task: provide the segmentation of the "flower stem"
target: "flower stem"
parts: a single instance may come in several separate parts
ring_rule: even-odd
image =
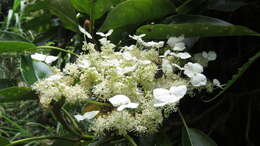
[[[58,47],[50,46],[38,46],[35,48],[40,49],[52,49],[57,50],[71,54],[76,56],[79,57],[79,55],[71,51],[63,49]]]
[[[52,136],[41,136],[37,137],[34,137],[22,139],[14,141],[7,145],[5,146],[12,146],[17,144],[24,143],[32,141],[47,139],[57,139],[69,141],[79,141],[79,139],[74,139],[66,137]]]
[[[131,146],[138,146],[135,142],[133,138],[128,135],[123,136],[133,145]]]

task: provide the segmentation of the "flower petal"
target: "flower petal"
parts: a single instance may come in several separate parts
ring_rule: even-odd
[[[100,111],[90,111],[92,112],[88,112],[84,113],[83,117],[85,118],[83,119],[88,119],[88,120],[92,119],[98,114],[99,114]]]
[[[119,106],[117,109],[117,111],[121,111],[125,109],[125,108],[129,108],[134,109],[138,107],[140,105],[137,103],[127,103],[129,104]]]
[[[173,55],[182,59],[187,59],[191,57],[191,55],[189,53],[185,52],[181,53],[171,53],[171,55]]]
[[[78,27],[80,31],[81,32],[85,35],[90,39],[92,39],[92,38],[91,34],[86,31],[83,27],[79,26]]]
[[[206,85],[207,81],[207,79],[205,75],[201,74],[197,74],[193,76],[190,81],[193,86],[197,87]]]
[[[127,96],[123,95],[115,95],[117,96],[113,96],[113,97],[109,99],[109,102],[115,107],[122,106],[120,105],[125,105],[132,102],[130,100]]]
[[[186,93],[187,92],[187,88],[186,85],[182,85],[178,86],[172,86],[170,89],[170,94],[171,94],[177,97],[178,98],[180,98],[178,100],[183,97]]]
[[[188,63],[184,65],[184,74],[188,76],[189,77],[191,77],[198,73],[202,73],[203,71],[203,66],[197,63],[188,62]]]

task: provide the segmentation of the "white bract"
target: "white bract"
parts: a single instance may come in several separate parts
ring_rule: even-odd
[[[175,51],[183,51],[185,48],[185,44],[183,43],[184,37],[183,35],[179,37],[170,37],[167,42],[168,45]]]
[[[212,51],[206,52],[207,51],[203,51],[202,54],[203,57],[210,61],[216,60],[217,56],[216,52]]]
[[[141,39],[147,35],[143,34],[140,34],[142,35],[132,35],[134,36],[129,35],[129,37],[135,40],[139,43],[143,44],[145,42]]]
[[[159,107],[163,106],[167,104],[174,103],[178,103],[181,98],[185,95],[187,91],[187,87],[185,85],[182,85],[178,86],[172,86],[170,89],[170,90],[162,88],[157,88],[153,90],[153,94],[155,101],[154,107],[155,105],[155,107]]]
[[[174,52],[170,53],[172,55],[179,58],[183,59],[187,59],[191,57],[191,55],[190,54],[186,52],[180,53],[172,53]]]
[[[75,117],[77,121],[81,121],[86,119],[89,120],[93,119],[97,114],[99,114],[100,111],[90,111],[92,112],[87,112],[82,115],[80,114],[75,115],[74,117]]]
[[[91,34],[86,31],[83,27],[79,26],[78,27],[80,31],[81,32],[85,35],[90,39],[92,39],[92,38]]]
[[[217,79],[213,79],[213,85],[218,87],[222,89],[223,89],[223,85],[221,85],[220,81]]]
[[[199,65],[201,64],[189,62],[186,64],[185,63],[183,70],[184,68],[184,74],[191,78],[192,77],[195,75],[203,72],[203,66]]]
[[[164,46],[164,42],[163,41],[157,42],[151,41],[149,42],[144,42],[143,46],[144,45],[146,47],[156,48],[160,48]]]
[[[48,56],[43,54],[35,53],[36,54],[32,54],[31,57],[31,58],[35,60],[47,62],[45,63],[49,64],[53,62],[59,58],[55,56]]]
[[[165,73],[172,73],[173,71],[172,65],[171,64],[169,60],[167,59],[162,59],[162,71]]]
[[[78,65],[78,67],[82,68],[86,68],[85,69],[90,67],[90,62],[88,60],[84,59],[82,60],[80,60],[77,65]]]
[[[139,104],[137,103],[132,103],[128,97],[124,95],[115,95],[117,96],[112,96],[114,97],[109,98],[109,102],[115,107],[117,107],[117,111],[121,111],[125,109],[126,108],[133,108],[131,109],[137,108]]]
[[[207,79],[205,75],[201,74],[197,74],[193,76],[192,76],[190,81],[193,86],[197,87],[206,85],[207,81]]]
[[[99,32],[95,33],[98,35],[102,37],[107,37],[111,35],[113,33],[113,29],[110,29],[107,33]]]

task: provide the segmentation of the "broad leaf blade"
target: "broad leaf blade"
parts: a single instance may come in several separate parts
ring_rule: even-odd
[[[191,128],[187,128],[183,127],[182,132],[182,146],[217,146],[217,144],[209,137],[204,133],[202,131],[195,129]]]
[[[79,11],[83,13],[85,13],[89,15],[90,16],[91,14],[93,18],[96,19],[97,19],[104,15],[104,13],[108,11],[111,7],[112,6],[112,2],[109,0],[96,0],[95,2],[92,0],[71,0],[71,2],[74,8]],[[92,9],[93,7],[93,11],[92,13]]]
[[[190,24],[198,23],[202,23],[215,25],[224,26],[228,26],[232,25],[232,24],[223,20],[222,20],[215,18],[199,15],[177,15],[169,17],[163,21],[163,23],[170,24],[187,24],[192,23]]]
[[[141,27],[137,29],[137,34],[146,34],[149,38],[154,39],[165,39],[171,36],[178,36],[183,35],[186,37],[207,37],[228,36],[260,36],[260,34],[246,27],[237,25],[227,26],[222,26],[209,24],[201,23],[197,23],[193,24],[166,24],[146,25]]]
[[[50,9],[53,14],[60,18],[63,23],[64,27],[72,31],[77,32],[78,30],[78,23],[76,17],[76,13],[73,8],[70,2],[70,0],[47,0],[49,9]]]
[[[37,81],[44,78],[48,77],[52,72],[49,66],[42,62],[34,61],[32,60],[30,56],[23,56],[21,59],[21,64],[20,68],[23,79],[28,85],[32,85],[33,84]]]
[[[32,43],[28,42],[16,41],[0,41],[0,53],[4,53],[9,52],[7,53],[15,52],[19,52],[17,53],[27,51],[32,51],[36,49],[36,46]]]
[[[32,50],[33,50],[37,47],[34,44],[28,41],[24,38],[21,36],[15,33],[6,31],[0,31],[0,53],[22,52]]]
[[[111,10],[106,19],[104,23],[100,29],[100,31],[106,31],[110,29],[113,29],[126,26],[129,25],[139,25],[144,22],[160,18],[165,16],[175,11],[175,8],[171,2],[167,0],[128,0],[119,4],[114,8]]]
[[[25,100],[38,99],[35,97],[37,97],[36,93],[30,88],[26,87],[9,87],[11,88],[7,88],[0,90],[0,103],[7,102],[11,102]]]

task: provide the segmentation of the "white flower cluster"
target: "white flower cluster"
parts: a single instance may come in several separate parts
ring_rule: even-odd
[[[117,46],[108,40],[109,35],[114,31],[111,30],[106,34],[99,32],[96,34],[102,37],[99,41],[101,45],[101,52],[95,50],[95,44],[85,42],[82,48],[90,53],[80,55],[75,63],[68,63],[62,71],[58,71],[53,75],[45,79],[34,84],[33,88],[40,94],[40,101],[43,106],[48,108],[52,100],[60,100],[63,96],[68,104],[72,104],[76,102],[88,103],[87,101],[92,100],[104,103],[111,104],[110,108],[106,108],[106,110],[95,110],[76,115],[75,118],[79,121],[87,120],[93,123],[89,130],[93,131],[96,135],[104,135],[109,131],[116,134],[123,135],[129,132],[133,132],[140,134],[152,133],[156,131],[163,120],[162,110],[170,106],[176,109],[179,102],[188,92],[192,92],[195,89],[207,88],[207,79],[203,72],[203,66],[197,63],[186,61],[192,56],[187,52],[183,52],[185,49],[185,45],[183,42],[184,37],[170,37],[166,46],[163,41],[157,42],[146,42],[142,39],[145,35],[135,36],[129,36],[137,42],[135,45],[121,47],[121,51],[115,52],[113,49]],[[158,49],[171,48],[160,55]],[[215,79],[216,86],[222,86]],[[91,35],[82,30],[85,35]],[[213,59],[209,53],[207,57]]]

